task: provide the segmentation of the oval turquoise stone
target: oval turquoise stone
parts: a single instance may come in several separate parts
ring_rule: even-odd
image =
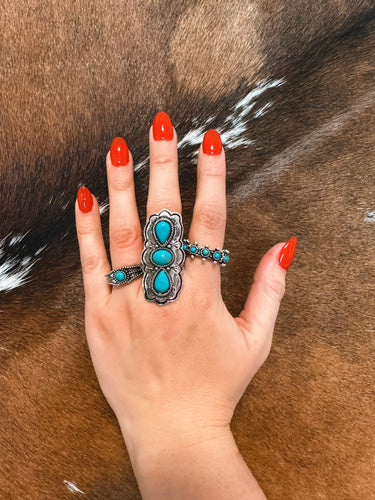
[[[161,266],[166,265],[170,263],[172,259],[172,255],[171,252],[165,249],[160,249],[156,251],[155,251],[152,256],[152,260],[156,265],[160,265]]]
[[[156,277],[154,281],[154,287],[156,291],[160,293],[164,293],[168,290],[170,286],[170,282],[167,274],[164,270],[160,270]]]
[[[186,250],[187,247],[185,243],[183,246],[183,250]]]
[[[121,271],[117,271],[115,274],[115,278],[119,281],[123,281],[125,278],[125,274],[122,272]]]
[[[193,253],[194,253],[198,250],[197,249],[195,246],[191,246],[190,248],[190,252]]]
[[[215,252],[214,255],[214,257],[215,259],[219,259],[220,257],[220,253],[219,252]]]
[[[156,224],[155,229],[156,234],[157,238],[161,244],[165,243],[169,237],[171,232],[171,226],[169,222],[165,221],[161,221]]]
[[[224,258],[224,262],[228,262],[229,261],[229,257],[227,254]]]
[[[203,255],[205,256],[209,255],[209,250],[207,249],[203,249],[202,252]]]

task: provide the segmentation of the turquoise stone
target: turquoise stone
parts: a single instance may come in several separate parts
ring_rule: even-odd
[[[228,262],[229,261],[229,257],[227,254],[224,258],[224,262]]]
[[[169,222],[165,221],[161,221],[156,224],[155,230],[157,238],[161,244],[164,244],[168,239],[170,235],[171,231],[171,226]]]
[[[156,251],[155,251],[152,256],[152,260],[156,265],[160,265],[161,266],[166,265],[170,263],[172,259],[172,255],[171,252],[165,249],[160,249]]]
[[[123,281],[125,278],[125,274],[123,272],[119,271],[118,270],[115,274],[115,276],[116,280],[121,281]]]
[[[186,250],[187,247],[185,243],[183,246],[183,250]]]
[[[191,253],[195,253],[197,250],[198,249],[194,246],[191,246],[190,249]]]
[[[209,254],[209,250],[207,249],[203,249],[202,251],[202,255],[204,256],[208,256]]]
[[[221,256],[219,252],[215,252],[214,255],[214,259],[216,259],[216,260],[220,258],[220,256]]]
[[[154,281],[154,287],[156,291],[160,293],[164,293],[168,290],[170,286],[170,282],[167,274],[164,270],[160,270],[156,277]]]

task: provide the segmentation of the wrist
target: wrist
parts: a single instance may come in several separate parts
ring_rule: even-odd
[[[174,431],[175,425],[169,429],[165,428],[163,436],[149,436],[150,441],[137,448],[133,441],[128,449],[134,472],[143,500],[161,500],[165,498],[183,500],[227,500],[235,498],[239,500],[265,500],[264,494],[240,454],[229,426],[223,427],[201,427],[195,431],[182,431],[178,434]],[[125,441],[128,447],[129,437]]]
[[[170,457],[178,455],[182,450],[189,449],[198,449],[206,443],[214,443],[225,441],[235,446],[235,444],[229,423],[206,421],[197,414],[195,418],[183,419],[177,416],[166,418],[160,415],[154,415],[153,419],[142,425],[138,422],[137,426],[132,426],[128,423],[120,422],[120,426],[132,465],[135,471],[140,470],[146,466],[152,466],[153,462],[159,461],[161,456]]]

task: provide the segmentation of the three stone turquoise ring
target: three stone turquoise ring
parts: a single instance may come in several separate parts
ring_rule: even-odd
[[[182,277],[183,265],[185,258],[185,253],[183,249],[183,227],[181,215],[177,212],[171,212],[167,209],[163,209],[157,214],[152,214],[149,218],[144,229],[144,249],[142,253],[143,277],[142,283],[145,297],[148,301],[161,305],[176,300],[182,287]]]

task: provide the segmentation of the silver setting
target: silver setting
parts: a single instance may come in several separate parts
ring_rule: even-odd
[[[198,256],[204,261],[208,259],[212,261],[214,265],[215,264],[219,264],[223,267],[225,267],[229,260],[229,251],[224,249],[222,251],[218,246],[214,249],[210,249],[207,244],[205,246],[201,246],[196,242],[190,243],[188,239],[183,239],[183,248],[187,256],[189,254],[192,259]],[[195,247],[196,251],[192,252],[190,248]],[[215,258],[216,253],[220,254],[219,258]],[[203,252],[207,253],[207,249],[209,253],[205,256]]]
[[[109,274],[105,275],[108,284],[117,286],[126,284],[132,281],[143,274],[143,270],[141,265],[135,265],[133,266],[126,266],[116,269],[112,270]],[[119,280],[115,277],[117,272],[122,272],[125,276],[124,280]]]
[[[163,209],[157,214],[152,214],[149,218],[144,230],[144,249],[142,253],[142,262],[144,274],[142,282],[146,300],[162,305],[176,300],[181,289],[182,285],[182,277],[183,265],[185,258],[185,253],[182,248],[183,225],[181,215],[176,212],[171,212],[167,209]],[[167,240],[162,245],[156,235],[156,225],[163,220],[169,223],[171,227],[171,231]],[[153,262],[152,257],[153,253],[161,249],[167,249],[172,255],[172,261],[165,265],[158,265]],[[162,269],[167,274],[170,286],[165,292],[157,291],[154,286],[154,282],[157,275]]]

